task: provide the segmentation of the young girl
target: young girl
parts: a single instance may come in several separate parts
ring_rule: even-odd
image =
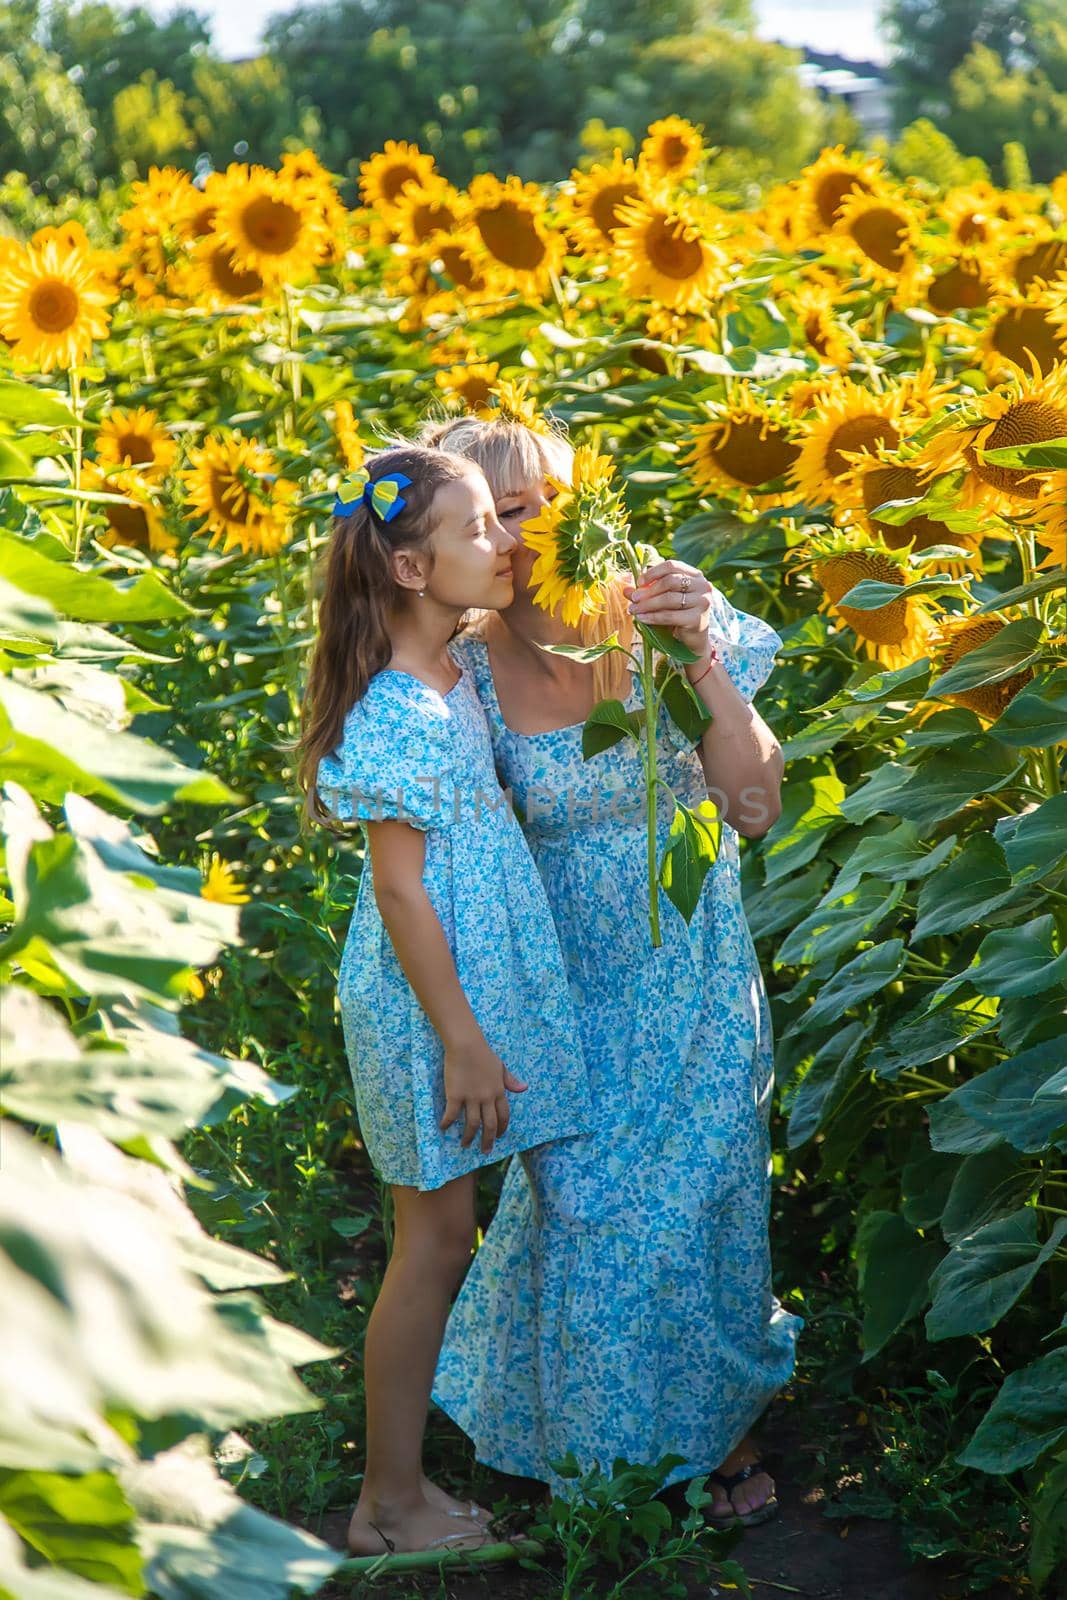
[[[347,1538],[354,1555],[485,1545],[488,1514],[475,1504],[459,1505],[421,1473],[421,1452],[432,1378],[452,1294],[469,1262],[475,1234],[474,1200],[477,1169],[514,1153],[590,1129],[590,1104],[575,1015],[544,889],[494,770],[487,725],[472,680],[447,649],[466,609],[507,606],[514,596],[510,559],[516,540],[499,523],[485,478],[476,466],[440,452],[405,446],[379,452],[340,486],[305,708],[300,775],[310,814],[319,821],[360,821],[367,851],[339,975],[339,1000],[361,1131],[369,1157],[394,1196],[395,1238],[382,1287],[368,1323],[364,1359],[367,1418],[366,1470]]]

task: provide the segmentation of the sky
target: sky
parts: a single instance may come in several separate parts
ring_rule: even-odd
[[[881,0],[754,0],[760,36],[793,45],[808,45],[818,50],[836,52],[855,59],[884,60],[887,52],[879,38],[876,24]],[[284,0],[189,0],[195,10],[212,14],[216,47],[228,58],[254,54],[265,21],[273,11],[289,9]],[[148,0],[152,10],[164,14],[173,8],[171,0]]]

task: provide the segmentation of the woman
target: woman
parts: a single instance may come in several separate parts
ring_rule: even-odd
[[[748,1431],[790,1373],[801,1320],[785,1312],[771,1292],[768,1235],[772,1038],[766,997],[741,903],[737,835],[760,836],[780,813],[781,747],[749,702],[772,668],[780,637],[759,619],[735,611],[697,569],[673,560],[651,567],[638,595],[621,581],[610,593],[606,615],[573,629],[533,604],[532,553],[522,542],[513,554],[515,600],[452,647],[471,669],[488,716],[498,775],[511,792],[547,890],[579,1014],[598,1131],[587,1137],[540,1146],[510,1165],[496,1215],[451,1312],[434,1385],[433,1398],[473,1439],[479,1459],[504,1472],[536,1478],[567,1492],[551,1462],[573,1450],[582,1470],[682,1456],[666,1484],[708,1472],[716,1521],[762,1522],[776,1510],[773,1481],[761,1466]],[[712,792],[724,819],[720,851],[689,926],[667,900],[661,903],[662,947],[650,943],[643,780],[639,758],[629,739],[583,762],[581,725],[597,700],[613,694],[640,707],[641,680],[617,654],[587,665],[539,648],[632,630],[631,616],[669,628],[702,657],[685,671],[714,720],[696,747],[664,712],[661,767],[674,793],[692,806]],[[475,460],[489,481],[500,522],[517,536],[550,498],[549,474],[569,482],[572,456],[565,440],[512,421],[465,418],[430,430],[429,441]],[[669,798],[657,820],[661,851],[671,822]]]

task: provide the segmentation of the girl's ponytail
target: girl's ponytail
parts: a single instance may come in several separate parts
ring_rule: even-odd
[[[404,508],[387,522],[363,499],[348,514],[335,516],[332,536],[323,561],[317,636],[311,658],[302,711],[297,778],[305,793],[305,811],[313,821],[330,821],[316,793],[318,763],[338,746],[348,711],[365,693],[371,678],[388,664],[392,654],[390,623],[397,606],[405,602],[409,592],[395,579],[392,557],[396,550],[428,551],[433,530],[432,504],[437,489],[470,471],[461,458],[411,444],[378,452],[366,462],[372,482],[388,473],[402,473],[412,481],[403,493]]]

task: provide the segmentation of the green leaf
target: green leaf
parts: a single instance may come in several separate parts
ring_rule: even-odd
[[[565,644],[539,644],[539,648],[549,653],[566,657],[582,663],[592,662],[613,651],[622,651],[628,654],[619,642],[618,633],[612,633],[608,638],[590,646],[580,646]]]
[[[658,675],[662,683],[662,703],[678,728],[695,745],[700,741],[705,731],[711,726],[712,717],[684,674],[668,668],[665,673]]]
[[[1057,957],[1054,952],[1052,941],[1056,923],[1049,913],[1024,926],[992,931],[979,946],[975,963],[967,970],[967,978],[981,994],[999,996],[1030,996],[1067,983],[1067,948]]]
[[[701,655],[680,641],[669,628],[655,626],[638,621],[634,624],[638,633],[653,645],[655,649],[673,661],[682,664],[698,663],[701,659]]]
[[[959,1241],[938,1266],[931,1279],[933,1302],[924,1321],[929,1339],[936,1340],[982,1332],[996,1325],[1028,1287],[1044,1262],[1053,1254],[1067,1230],[1067,1218],[1059,1219],[1043,1246],[1037,1241],[1037,1212],[1026,1206],[1009,1216],[989,1223]]]
[[[983,685],[994,684],[1014,675],[1039,655],[1044,626],[1038,618],[1025,617],[1009,623],[984,643],[969,651],[947,671],[932,681],[927,691],[929,697],[942,697],[963,692]]]
[[[802,1031],[825,1026],[842,1018],[846,1011],[878,993],[898,977],[907,962],[902,939],[894,938],[865,950],[848,962],[827,982],[822,985],[812,1006],[791,1024],[791,1030]]]
[[[707,798],[692,809],[676,800],[669,836],[660,865],[659,880],[667,896],[688,923],[693,916],[707,874],[717,858],[721,840],[721,819],[714,802]]]
[[[905,1163],[901,1173],[901,1194],[900,1213],[908,1223],[917,1228],[929,1229],[935,1226],[940,1219],[957,1173],[961,1164],[957,1157],[925,1148],[920,1155]]]
[[[1067,1560],[1067,1456],[1052,1462],[1036,1494],[1030,1502],[1031,1540],[1028,1571],[1031,1584],[1040,1592],[1061,1562]]]
[[[860,787],[853,790],[841,802],[840,811],[852,823],[863,824],[879,813],[899,809],[895,804],[901,791],[915,780],[916,769],[892,760],[883,762]]]
[[[0,679],[0,775],[18,781],[41,799],[58,804],[69,789],[97,795],[146,813],[160,813],[177,801],[223,805],[239,798],[214,776],[183,766],[165,751],[136,735],[107,728],[65,709],[51,695]]]
[[[791,1097],[787,1135],[788,1148],[795,1149],[808,1141],[827,1123],[848,1092],[860,1066],[861,1051],[869,1032],[869,1022],[854,1021],[835,1034],[820,1047],[800,1083]]]
[[[924,690],[929,671],[929,661],[925,658],[920,658],[896,670],[881,669],[867,676],[864,681],[854,687],[850,686],[846,691],[853,699],[863,701],[888,701],[907,691],[917,696]]]
[[[1014,879],[1020,883],[1031,883],[1044,877],[1059,867],[1067,856],[1067,792],[1051,796],[1034,810],[1014,817],[999,819],[994,830]]]
[[[1067,1345],[1049,1352],[1027,1366],[1009,1375],[966,1447],[955,1458],[960,1464],[990,1473],[1005,1474],[1030,1465],[1067,1433]]]
[[[1067,1065],[1067,1035],[1040,1043],[986,1070],[928,1107],[931,1143],[934,1149],[970,1153],[989,1149],[1006,1141],[1024,1153],[1039,1153],[1067,1123],[1067,1111],[1063,1098],[1063,1070]]]
[[[1042,470],[1057,470],[1067,467],[1067,437],[1043,442],[978,450],[977,454],[984,462],[998,466],[1017,467],[1028,467],[1035,471]]]
[[[870,879],[861,885],[823,899],[812,913],[797,924],[777,952],[774,965],[812,965],[815,961],[835,958],[874,938],[878,927],[900,902],[904,891],[903,883],[891,884],[887,889],[878,881]]]
[[[924,882],[917,901],[917,920],[910,942],[914,944],[935,934],[946,935],[983,922],[994,912],[1018,897],[1019,891],[1012,878],[1004,852],[995,839],[988,834],[977,833],[970,836],[954,858]]]
[[[30,476],[32,470],[29,456],[11,438],[0,434],[0,481],[20,483]]]
[[[859,1293],[865,1309],[862,1336],[865,1362],[871,1360],[884,1346],[896,1331],[920,1312],[928,1299],[930,1274],[939,1256],[939,1247],[913,1230],[897,1212],[875,1210],[864,1215],[856,1235],[856,1257]]]
[[[904,1016],[895,1019],[890,1035],[872,1049],[869,1064],[879,1078],[892,1081],[904,1070],[940,1061],[963,1045],[996,1027],[998,1018],[975,1010],[973,1000],[969,1006],[931,1005],[926,1000]]]
[[[46,391],[21,382],[0,381],[0,419],[20,425],[31,425],[48,428],[68,428],[76,426],[78,420],[59,391]]]
[[[981,615],[993,611],[999,611],[1050,592],[1063,586],[1063,577],[1060,571],[1055,570],[1040,575],[1023,584],[1004,590],[999,590],[975,609],[972,615]]]
[[[1011,699],[997,720],[991,724],[988,731],[993,738],[1009,746],[1031,748],[1063,743],[1067,738],[1067,666],[1035,679]]]
[[[941,1233],[952,1243],[994,1221],[1010,1215],[1028,1200],[1039,1180],[1031,1167],[1022,1163],[1017,1153],[1006,1144],[965,1157],[959,1164],[940,1218]]]
[[[621,738],[630,737],[639,744],[644,720],[643,712],[627,710],[621,701],[613,698],[597,703],[584,724],[582,739],[583,758],[587,760],[618,743]]]
[[[832,889],[833,895],[838,895],[853,887],[864,874],[874,874],[886,882],[901,880],[913,881],[926,878],[949,856],[958,837],[952,833],[929,850],[921,843],[919,830],[914,823],[905,821],[884,832],[867,832],[841,867]]]
[[[937,752],[915,770],[920,781],[912,781],[893,801],[888,797],[881,808],[913,821],[925,830],[953,815],[971,800],[982,794],[993,792],[1007,784],[1024,765],[1024,760],[983,735],[970,744]]]
[[[48,1472],[0,1471],[0,1515],[41,1558],[98,1584],[105,1584],[132,1596],[144,1593],[142,1561],[137,1542],[134,1513],[117,1480],[109,1472],[94,1472],[75,1477]]]
[[[57,612],[81,621],[108,623],[122,621],[144,621],[189,616],[194,609],[167,588],[155,573],[146,573],[131,583],[113,582],[68,564],[48,559],[18,535],[0,534],[0,574],[19,590],[48,600]]]
[[[961,588],[968,582],[968,578],[956,578],[944,574],[927,577],[903,586],[870,579],[861,580],[835,603],[835,608],[839,610],[843,607],[860,611],[873,611],[919,594],[939,594]]]
[[[762,851],[768,883],[789,877],[818,854],[828,836],[840,827],[845,785],[827,762],[822,771],[806,763],[804,769],[793,768],[791,781],[784,786],[782,797],[782,812],[764,838]]]

